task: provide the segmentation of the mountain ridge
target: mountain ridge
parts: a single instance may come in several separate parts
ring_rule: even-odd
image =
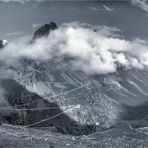
[[[132,107],[127,105],[126,106],[121,103],[117,101],[118,96],[126,96],[133,97],[135,92],[138,98],[136,90],[138,87],[134,84],[129,82],[133,80],[132,74],[129,75],[124,68],[120,67],[118,68],[116,73],[103,75],[91,76],[87,75],[81,71],[73,71],[64,67],[61,62],[50,61],[44,62],[39,63],[33,60],[25,60],[21,60],[19,64],[11,66],[7,66],[4,70],[8,73],[13,74],[13,79],[2,79],[1,83],[7,92],[5,96],[8,100],[10,107],[24,105],[23,109],[26,109],[23,115],[22,113],[20,117],[17,111],[14,115],[7,116],[5,120],[10,120],[7,122],[15,124],[15,120],[17,124],[27,125],[26,121],[33,120],[35,119],[33,117],[34,113],[30,114],[26,113],[27,108],[26,108],[25,103],[29,103],[28,100],[32,101],[38,98],[45,100],[40,104],[36,103],[33,107],[38,108],[43,107],[47,107],[51,105],[58,107],[58,113],[61,113],[65,108],[73,105],[79,107],[65,113],[63,118],[67,118],[72,124],[72,127],[66,126],[65,128],[65,120],[62,125],[56,123],[52,124],[61,132],[75,135],[88,134],[98,131],[106,129],[113,126],[118,122],[124,120],[130,120],[133,115],[135,120],[139,119],[138,107],[142,110],[143,106],[137,106],[137,108]],[[47,37],[51,31],[57,29],[57,25],[53,22],[49,23],[51,24],[46,24],[38,29],[36,31],[32,40],[35,40],[42,37]],[[43,111],[38,112],[35,120],[38,122],[44,120],[46,115],[51,118],[50,112],[46,112],[42,115]],[[20,94],[20,89],[27,93],[33,95],[33,99],[29,94],[24,99],[24,94]],[[146,95],[138,89],[140,95]],[[38,118],[38,113],[41,113],[41,118]],[[140,117],[143,118],[147,115],[142,114],[144,115]],[[27,124],[33,124],[33,122],[31,121]],[[26,118],[24,114],[27,114]],[[18,99],[14,99],[17,97]],[[17,109],[21,109],[18,107]],[[16,118],[19,120],[14,119]]]

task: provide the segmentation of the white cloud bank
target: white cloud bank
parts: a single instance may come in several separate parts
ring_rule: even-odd
[[[145,11],[148,12],[148,7],[147,0],[131,0],[131,1],[134,6],[138,6],[139,7]]]
[[[58,60],[62,62],[65,57],[70,58],[66,62],[70,67],[76,70],[81,70],[87,74],[103,74],[113,72],[115,72],[117,67],[117,63],[121,64],[129,68],[134,67],[143,68],[144,66],[148,66],[148,42],[143,40],[137,39],[132,41],[121,39],[119,35],[116,35],[118,29],[101,26],[93,28],[89,28],[82,26],[77,23],[69,23],[71,24],[66,24],[54,31],[52,31],[48,37],[39,39],[33,44],[28,44],[28,37],[23,38],[10,42],[4,49],[0,51],[0,60],[10,64],[22,58],[27,58],[39,61],[43,61]]]
[[[104,10],[110,11],[108,12],[114,11],[114,8],[111,8],[105,5],[102,6],[106,9]]]

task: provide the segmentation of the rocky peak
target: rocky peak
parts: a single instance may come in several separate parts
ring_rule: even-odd
[[[35,31],[34,38],[32,39],[36,39],[44,36],[48,36],[49,32],[53,30],[57,29],[57,27],[56,23],[55,23],[51,21],[50,24],[46,24],[41,27]]]

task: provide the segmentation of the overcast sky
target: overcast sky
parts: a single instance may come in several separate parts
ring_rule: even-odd
[[[1,1],[9,1],[7,0],[0,0],[0,38],[11,39],[25,34],[33,34],[34,30],[41,25],[49,22],[50,21],[55,21],[59,25],[65,22],[77,21],[82,23],[86,23],[94,25],[104,25],[113,26],[117,28],[121,29],[121,34],[127,38],[134,38],[138,37],[143,38],[147,38],[148,34],[147,23],[148,25],[148,13],[146,10],[147,6],[142,9],[144,5],[142,4],[137,6],[138,0],[133,0],[132,5],[130,1],[110,2],[103,2],[105,1],[99,2],[72,2],[74,1],[66,2],[51,2],[47,1],[40,3],[42,2],[33,1],[24,3],[13,2],[9,2],[5,3]]]

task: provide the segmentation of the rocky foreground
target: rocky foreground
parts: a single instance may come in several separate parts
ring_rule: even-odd
[[[0,147],[42,147],[47,148],[45,147],[52,148],[69,148],[67,147],[76,148],[147,148],[148,146],[148,132],[147,128],[134,129],[129,125],[126,123],[121,123],[117,125],[116,126],[104,131],[91,134],[92,135],[84,136],[80,136],[64,135],[60,133],[57,132],[53,127],[51,128],[39,128],[41,129],[33,128],[27,128],[20,126],[13,126],[5,124],[4,125],[0,125]]]

